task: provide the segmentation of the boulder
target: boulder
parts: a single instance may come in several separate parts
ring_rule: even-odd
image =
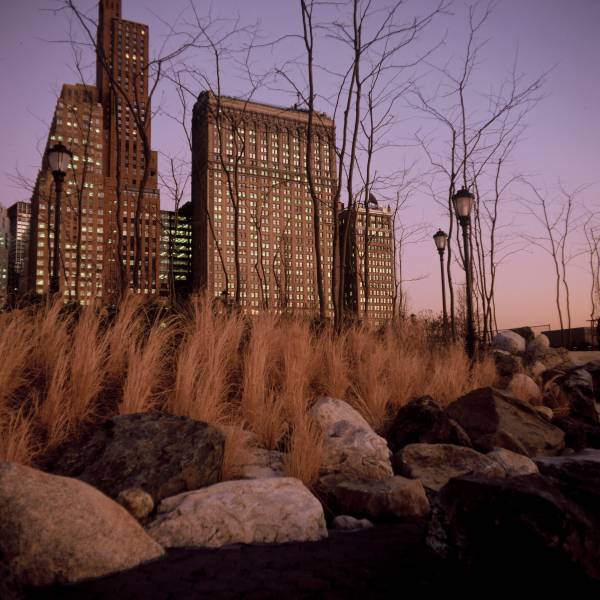
[[[539,377],[547,370],[547,366],[543,362],[539,360],[535,360],[529,367],[529,372],[532,378],[536,379]]]
[[[237,543],[251,544],[256,543],[282,543],[296,541],[315,541],[328,536],[323,511],[320,503],[298,479],[286,477],[278,478],[228,481],[165,499],[158,506],[157,517],[147,528],[148,533],[164,547],[202,546],[215,548]]]
[[[499,573],[509,573],[516,580],[522,575],[528,579],[539,569],[558,580],[572,581],[576,578],[583,580],[585,575],[600,579],[600,537],[597,532],[597,524],[587,511],[563,495],[550,479],[539,475],[490,479],[475,474],[450,480],[438,495],[434,504],[427,542],[434,552],[448,561],[455,561],[470,574],[475,574],[484,581],[486,576],[497,578]]]
[[[526,340],[520,335],[512,331],[505,331],[497,334],[492,341],[492,346],[494,349],[503,350],[512,354],[521,354],[525,352],[526,346]]]
[[[217,429],[205,423],[178,416],[155,412],[124,415],[114,417],[63,448],[57,460],[45,469],[53,473],[78,478],[96,487],[112,498],[116,498],[120,492],[129,488],[140,488],[150,494],[155,502],[184,491],[196,489],[219,481],[222,467],[224,444],[224,437]]]
[[[561,408],[568,414],[581,418],[595,424],[599,423],[598,412],[596,406],[593,381],[592,375],[585,368],[573,368],[569,369],[562,367],[543,374],[545,396],[543,401],[552,408]]]
[[[583,419],[572,416],[567,416],[552,420],[553,424],[561,429],[565,435],[565,443],[567,447],[576,451],[580,451],[586,448],[600,448],[600,425],[591,423]]]
[[[394,467],[397,473],[415,479],[419,479],[428,490],[439,491],[451,478],[473,472],[485,474],[492,477],[502,477],[505,473],[503,468],[495,461],[472,449],[448,444],[413,444],[405,447],[394,455]]]
[[[548,421],[550,422],[552,421],[554,417],[554,413],[552,409],[546,406],[534,406],[534,408],[538,414],[539,414],[543,417]]]
[[[391,453],[385,439],[378,435],[374,431],[362,416],[346,402],[331,398],[320,398],[311,409],[310,414],[323,433],[323,458],[319,476],[318,487],[322,490],[333,489],[340,481],[387,479],[393,475],[390,457]]]
[[[592,377],[594,393],[596,402],[600,404],[600,360],[592,360],[594,361],[589,361],[582,366]]]
[[[258,447],[248,447],[245,451],[242,459],[239,463],[234,465],[234,470],[236,474],[236,478],[245,479],[259,479],[275,477],[282,477],[287,476],[284,467],[284,453],[273,450],[268,450]]]
[[[600,519],[600,449],[587,449],[580,452],[566,456],[554,457],[539,457],[535,461],[541,473],[555,480],[558,487],[564,495],[588,509],[596,518]]]
[[[143,562],[155,559],[163,555],[163,549],[153,540],[124,508],[91,486],[78,480],[52,475],[15,463],[0,463],[0,562],[5,562],[16,579],[25,585],[42,586],[76,582],[131,568]]]
[[[508,477],[512,477],[524,475],[538,474],[539,470],[534,461],[527,457],[517,453],[507,450],[503,448],[499,448],[487,454],[487,458],[491,459],[501,466]]]
[[[564,365],[568,367],[572,366],[573,362],[568,351],[564,348],[557,348],[539,349],[532,353],[528,353],[528,358],[530,362],[539,360],[546,365],[547,369],[552,369]]]
[[[493,355],[497,372],[500,377],[508,380],[517,373],[523,372],[523,362],[521,357],[514,355],[507,351],[497,349],[493,351]]]
[[[528,343],[532,341],[535,337],[535,333],[532,328],[528,326],[523,326],[525,327],[516,328],[509,330],[519,335],[524,338],[525,342]]]
[[[356,531],[356,530],[372,528],[373,527],[373,523],[367,519],[357,519],[351,516],[347,515],[341,515],[335,517],[332,523],[333,529],[347,531]]]
[[[422,483],[417,480],[396,476],[384,480],[368,481],[355,481],[343,482],[337,485],[334,492],[337,511],[357,517],[364,517],[375,520],[390,518],[423,517],[429,514],[429,503]]]
[[[148,519],[154,508],[154,503],[152,497],[146,492],[140,488],[130,488],[120,492],[117,497],[117,502],[127,509],[129,513],[139,521],[143,523]]]
[[[546,353],[550,348],[550,341],[548,337],[544,334],[540,334],[528,342],[526,350],[528,354],[537,356]]]
[[[429,396],[425,396],[411,400],[408,404],[399,409],[388,430],[387,438],[390,449],[394,453],[406,445],[416,443],[445,443],[468,447],[472,446],[470,439],[464,430],[454,421],[447,416],[443,408]]]
[[[529,405],[495,388],[487,387],[474,390],[455,401],[447,409],[448,415],[460,424],[467,432],[476,448],[484,452],[491,451],[497,447],[504,448],[528,456],[559,454],[564,447],[564,435],[562,431],[550,423]]]
[[[526,403],[532,404],[541,403],[542,394],[540,389],[533,379],[524,373],[517,373],[512,378],[507,388],[507,392]]]

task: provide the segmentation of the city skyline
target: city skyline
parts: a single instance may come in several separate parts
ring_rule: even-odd
[[[552,84],[547,92],[548,97],[532,115],[532,124],[511,162],[528,175],[547,171],[540,184],[554,187],[556,176],[561,176],[564,185],[571,190],[583,184],[593,184],[594,173],[591,165],[597,154],[597,119],[588,119],[589,127],[582,127],[582,120],[598,93],[597,86],[565,68],[564,60],[550,75]],[[530,247],[509,258],[499,271],[497,302],[500,326],[549,323],[556,326],[556,312],[552,298],[552,264],[539,253],[530,253]],[[581,65],[593,55],[595,41],[590,36],[591,15],[598,9],[588,2],[580,2],[569,14],[564,28],[560,26],[565,8],[560,6],[548,7],[541,18],[544,27],[531,28],[531,38],[520,37],[520,54],[533,73],[543,66],[550,68],[555,58],[577,59]],[[405,259],[408,266],[407,278],[417,280],[407,284],[407,290],[411,300],[411,311],[429,308],[441,309],[437,256],[430,235],[424,241],[409,247]],[[502,59],[502,50],[511,57],[515,46],[515,36],[523,35],[525,27],[530,24],[540,3],[533,2],[520,13],[518,26],[513,33],[506,25],[514,21],[515,4],[509,2],[499,7],[489,34],[491,58],[486,57],[493,66],[511,61]],[[585,265],[574,263],[571,272],[574,325],[583,325],[589,317],[588,280]],[[444,218],[422,190],[414,193],[413,208],[406,215],[406,223],[425,221],[431,226],[431,234],[440,226],[445,227]],[[153,126],[156,147],[176,153],[181,147],[181,135],[178,141],[168,134],[170,120],[164,114],[156,119]],[[124,5],[125,17],[156,22],[149,9],[133,1]],[[265,17],[265,27],[281,16],[281,11],[272,3],[261,2],[258,12]],[[517,205],[505,224],[518,230],[525,221]],[[62,56],[63,65],[69,52],[57,52],[59,45],[50,45],[49,57]],[[5,199],[7,186],[4,178],[2,204],[9,205],[20,198]],[[594,200],[594,187],[582,192],[588,204]],[[552,48],[543,42],[547,34],[556,36],[557,42]],[[451,23],[461,22],[460,5]],[[285,105],[276,94],[272,94],[273,103]],[[235,82],[228,81],[227,93],[235,90]],[[46,24],[52,21],[50,14],[40,14]],[[449,47],[456,50],[455,40],[450,35]],[[404,158],[412,156],[409,149],[402,153]],[[556,84],[568,80],[570,87]],[[574,231],[576,242],[581,232]],[[565,106],[574,106],[568,113]],[[156,34],[160,37],[160,22]]]

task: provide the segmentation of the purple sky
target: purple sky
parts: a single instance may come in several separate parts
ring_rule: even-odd
[[[544,92],[546,97],[528,118],[528,130],[514,153],[507,173],[525,174],[553,195],[559,180],[566,189],[589,185],[578,197],[588,208],[599,212],[600,146],[600,35],[600,2],[595,0],[501,0],[482,34],[487,41],[476,81],[479,89],[485,92],[508,74],[518,45],[520,70],[530,78],[552,67]],[[4,134],[0,153],[0,203],[6,206],[29,197],[27,191],[17,188],[7,177],[18,169],[32,179],[35,175],[58,91],[63,82],[77,82],[68,45],[49,42],[66,38],[67,15],[46,10],[60,5],[60,0],[32,0],[0,3],[0,107],[0,130]],[[551,262],[541,251],[531,246],[505,260],[499,270],[496,296],[500,327],[548,323],[557,326]],[[296,0],[221,0],[212,7],[214,15],[229,17],[239,13],[242,23],[260,19],[262,32],[267,38],[299,30],[299,11]],[[406,278],[419,280],[407,283],[411,310],[441,309],[437,255],[429,234],[426,240],[409,247],[405,259]],[[151,53],[157,50],[166,32],[165,22],[184,22],[189,12],[189,0],[123,0],[124,17],[150,25]],[[465,32],[465,2],[455,1],[451,11],[455,14],[442,17],[424,33],[423,46],[434,44],[446,34],[446,43],[430,60],[439,65],[450,57],[460,56]],[[570,264],[573,324],[582,326],[589,317],[589,272],[583,255]],[[186,143],[180,130],[166,115],[158,115],[153,124],[153,145],[156,150],[186,159]],[[447,224],[442,211],[424,191],[416,192],[404,220],[408,224],[425,221],[432,231]],[[536,233],[535,224],[512,199],[526,190],[516,185],[508,193],[504,225],[512,223],[510,231]],[[383,173],[404,162],[420,161],[416,169],[425,170],[428,166],[423,154],[414,148],[399,148],[383,154],[376,168]],[[392,134],[399,143],[409,141],[420,126],[436,137],[435,128],[400,104],[401,121]],[[279,46],[276,53],[263,53],[260,64],[266,68],[282,58],[300,54],[300,48],[291,42]],[[345,60],[336,45],[319,39],[317,50],[337,67]],[[256,98],[289,106],[292,96],[272,90],[263,90]],[[224,91],[235,96],[244,86],[229,71],[224,78]],[[177,111],[172,95],[166,87],[161,91],[160,108],[170,112]],[[582,227],[573,236],[572,252],[584,249]],[[415,14],[430,2],[407,2],[407,15]],[[206,2],[195,2],[200,12],[208,11]],[[478,109],[480,98],[472,97],[473,111]],[[382,0],[374,0],[375,7],[388,5]],[[83,4],[93,8],[93,0]],[[423,81],[431,85],[431,75]],[[169,204],[165,193],[162,204]]]

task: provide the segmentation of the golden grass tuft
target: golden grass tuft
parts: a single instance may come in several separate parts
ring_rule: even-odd
[[[393,323],[384,328],[357,326],[336,334],[328,326],[315,331],[307,319],[264,313],[255,317],[220,311],[204,299],[195,299],[184,310],[167,317],[165,310],[129,295],[112,316],[92,307],[68,313],[59,303],[0,314],[0,459],[30,463],[77,433],[80,427],[116,414],[160,410],[227,427],[224,474],[231,478],[247,447],[248,433],[254,436],[262,447],[284,451],[286,471],[312,486],[319,470],[323,442],[308,413],[311,403],[320,395],[342,398],[357,408],[376,430],[383,433],[394,411],[413,397],[428,394],[445,405],[471,389],[493,384],[496,376],[493,360],[485,358],[471,366],[460,344],[430,345],[419,324]]]

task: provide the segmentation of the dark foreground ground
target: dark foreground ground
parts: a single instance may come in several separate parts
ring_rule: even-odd
[[[543,564],[536,564],[535,558],[518,574],[496,564],[490,564],[490,573],[466,577],[456,568],[434,557],[424,545],[426,524],[413,522],[391,524],[356,532],[331,532],[328,539],[314,543],[293,543],[282,545],[233,546],[217,550],[197,549],[180,549],[169,551],[165,558],[123,573],[71,586],[27,590],[27,598],[104,599],[137,599],[242,598],[246,599],[339,598],[392,598],[404,596],[414,589],[441,592],[446,596],[449,591],[477,591],[486,595],[506,585],[517,591],[530,587],[539,592],[543,589],[555,589],[556,585],[568,585],[571,592],[583,588],[596,589],[595,585],[571,574],[545,569]]]

